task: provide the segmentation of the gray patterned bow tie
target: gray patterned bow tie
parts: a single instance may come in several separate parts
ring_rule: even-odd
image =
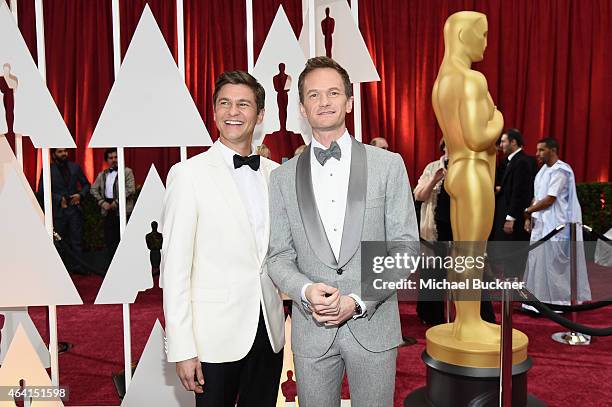
[[[328,149],[323,149],[318,147],[314,147],[314,152],[317,159],[319,163],[323,166],[332,157],[339,161],[341,157],[341,149],[339,145],[338,145],[336,141],[332,141]]]

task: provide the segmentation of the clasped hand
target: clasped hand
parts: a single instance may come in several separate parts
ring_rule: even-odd
[[[355,312],[356,301],[352,297],[345,295],[341,295],[339,289],[322,283],[316,283],[308,286],[305,293],[306,299],[309,301],[312,314],[316,321],[327,326],[338,326],[354,316]]]

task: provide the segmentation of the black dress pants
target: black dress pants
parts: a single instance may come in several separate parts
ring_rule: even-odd
[[[276,403],[282,370],[283,358],[283,351],[274,354],[269,340],[262,311],[260,310],[259,322],[255,339],[253,344],[247,355],[239,361],[219,363],[201,363],[205,382],[203,394],[196,394],[196,407],[234,407],[236,403],[238,407],[275,407]]]
[[[110,264],[114,255],[120,242],[120,223],[119,219],[118,212],[110,209],[104,218],[104,231],[105,243],[107,251],[107,257]]]

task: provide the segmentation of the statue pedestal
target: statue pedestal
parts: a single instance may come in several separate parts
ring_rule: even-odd
[[[499,368],[486,368],[458,366],[439,361],[430,356],[424,351],[421,357],[427,366],[427,385],[414,391],[405,399],[404,407],[499,407]],[[513,378],[512,385],[512,407],[547,407],[544,403],[527,393],[527,372],[532,367],[531,359],[528,358],[522,362],[513,366],[512,371]]]

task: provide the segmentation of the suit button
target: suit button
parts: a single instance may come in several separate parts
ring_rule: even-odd
[[[337,271],[337,273],[338,275],[342,275],[344,270],[341,268],[340,267]]]

